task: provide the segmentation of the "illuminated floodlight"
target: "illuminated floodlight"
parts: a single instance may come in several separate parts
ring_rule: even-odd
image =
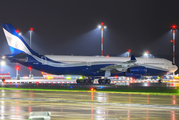
[[[101,28],[101,25],[98,25],[98,28]]]
[[[107,28],[107,26],[104,26],[104,28]]]
[[[20,32],[17,34],[22,35],[22,33]]]
[[[6,57],[7,56],[2,56],[2,59],[5,59]]]
[[[5,61],[1,61],[1,66],[5,65]]]
[[[144,56],[148,56],[148,53],[144,53]]]
[[[71,76],[67,76],[66,79],[69,80],[71,79]]]

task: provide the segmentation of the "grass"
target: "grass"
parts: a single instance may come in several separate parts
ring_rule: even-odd
[[[64,88],[56,89],[52,89],[46,88],[48,89],[40,88],[14,88],[0,87],[1,90],[20,90],[37,91],[54,91],[71,92],[97,92],[114,93],[131,94],[142,94],[159,95],[179,95],[179,89],[163,89],[159,88],[149,89],[139,89],[127,88],[123,88],[117,89],[113,88],[103,89],[89,90],[89,88]]]

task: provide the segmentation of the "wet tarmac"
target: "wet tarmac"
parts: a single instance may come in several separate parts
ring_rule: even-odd
[[[159,119],[166,120],[175,120],[179,119],[179,96],[173,95],[152,95],[130,94],[109,93],[91,92],[64,92],[36,91],[32,91],[10,90],[0,90],[0,119],[5,120],[13,119],[20,120],[27,120],[30,112],[45,111],[50,111],[52,115],[50,120],[57,120],[61,119],[68,120],[74,119],[78,120],[82,119],[105,120],[161,120]]]

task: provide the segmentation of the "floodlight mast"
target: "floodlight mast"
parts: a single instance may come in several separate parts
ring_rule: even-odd
[[[103,56],[103,46],[104,48],[103,41],[103,29],[107,27],[103,25],[105,24],[102,22],[101,25],[98,26],[98,28],[101,28],[101,56]]]
[[[175,65],[175,35],[176,25],[174,25],[172,26],[173,36],[173,42],[172,40],[173,44],[173,65]]]
[[[32,36],[33,28],[30,28],[30,49],[31,47],[31,42]]]
[[[129,49],[127,53],[128,53],[128,58],[130,55],[131,50]]]

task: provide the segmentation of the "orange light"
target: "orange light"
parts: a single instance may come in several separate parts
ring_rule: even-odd
[[[109,55],[106,56],[109,57]]]
[[[45,72],[41,72],[42,76],[44,73]]]
[[[115,79],[116,78],[119,76],[115,75]]]
[[[149,51],[146,52],[149,53]]]
[[[94,91],[94,88],[91,88],[91,91]]]
[[[173,42],[173,40],[170,40],[170,42]]]

